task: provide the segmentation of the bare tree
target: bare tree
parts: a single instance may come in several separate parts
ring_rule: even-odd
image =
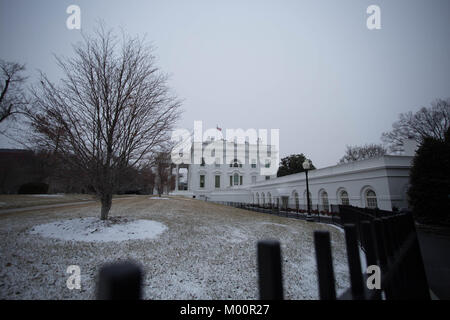
[[[445,99],[447,100],[438,99],[431,103],[431,107],[427,108],[423,107],[415,113],[411,112],[403,113],[399,115],[399,120],[393,123],[392,127],[393,127],[392,131],[382,133],[382,140],[389,145],[390,150],[394,152],[403,150],[403,142],[407,139],[414,139],[418,144],[422,143],[423,139],[427,137],[431,137],[444,142],[445,131],[446,132],[450,125],[450,98]]]
[[[148,193],[152,195],[155,184],[155,175],[151,167],[147,165],[144,165],[139,171],[139,184],[143,193]]]
[[[27,78],[22,75],[25,70],[25,66],[17,63],[0,60],[0,93],[0,123],[7,119],[12,117],[19,112],[26,104],[26,100],[23,86],[26,79]]]
[[[382,145],[374,144],[367,144],[363,146],[348,146],[343,157],[339,161],[340,164],[352,162],[362,160],[379,157],[385,155],[388,151]]]
[[[163,151],[155,156],[153,163],[156,173],[156,187],[159,197],[163,194],[165,190],[169,191],[171,185],[172,173],[172,163],[169,151]]]
[[[152,49],[141,38],[124,35],[120,38],[101,26],[93,36],[83,35],[83,41],[74,46],[75,54],[73,58],[57,58],[57,62],[64,75],[59,85],[54,84],[42,73],[39,87],[33,89],[33,112],[27,113],[35,133],[32,140],[39,145],[55,152],[80,172],[80,179],[85,179],[87,184],[92,186],[101,201],[101,220],[107,219],[112,203],[112,195],[117,189],[122,170],[137,165],[171,139],[169,134],[180,115],[180,102],[170,91],[167,85],[167,76],[156,67]]]

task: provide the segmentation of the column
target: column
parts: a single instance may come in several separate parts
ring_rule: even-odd
[[[175,186],[175,190],[176,192],[179,191],[178,183],[179,179],[179,165],[176,165],[176,177]]]

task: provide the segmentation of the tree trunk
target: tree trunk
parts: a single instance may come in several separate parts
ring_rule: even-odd
[[[107,220],[108,218],[108,214],[110,210],[112,203],[112,195],[113,194],[110,193],[102,195],[101,200],[101,206],[102,204],[101,211],[101,220]]]

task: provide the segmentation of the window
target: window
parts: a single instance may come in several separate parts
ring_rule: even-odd
[[[256,176],[252,176],[252,184],[256,184]]]
[[[233,184],[233,178],[231,175],[229,178],[230,184],[231,187]]]
[[[205,175],[200,175],[200,188],[204,188],[205,186]]]
[[[239,176],[236,172],[234,175],[234,185],[238,185],[239,183]]]
[[[243,176],[240,176],[240,183],[238,184],[242,185],[243,183]]]
[[[232,162],[231,164],[230,162],[230,167],[242,167],[242,164],[236,159],[235,158]]]
[[[201,159],[201,166],[205,166],[205,161],[203,156]]]
[[[216,158],[215,161],[215,167],[220,167],[220,158]]]
[[[377,199],[376,194],[372,189],[371,191],[370,189],[366,191],[366,206],[369,208],[377,208]]]
[[[253,159],[251,164],[251,168],[256,168],[256,160]]]
[[[211,150],[211,156],[214,157],[215,155],[215,149]]]
[[[349,202],[349,197],[347,191],[343,190],[340,192],[340,196],[341,204],[343,205],[347,205],[351,204]]]
[[[269,160],[266,160],[265,167],[266,168],[270,168],[270,164],[271,164]]]
[[[265,195],[263,192],[261,196],[262,200],[262,205],[265,205]]]
[[[220,188],[220,175],[216,175],[215,178],[215,188]]]
[[[270,180],[270,176],[265,176],[265,180]]]
[[[297,192],[295,192],[294,195],[295,200],[295,204],[296,210],[299,210],[299,196]]]
[[[272,203],[271,194],[272,193],[268,192],[267,197],[267,203],[270,205]]]
[[[321,199],[324,212],[325,211],[329,211],[329,208],[328,195],[326,191],[323,191],[321,194]]]

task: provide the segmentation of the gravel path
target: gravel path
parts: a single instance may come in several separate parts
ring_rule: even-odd
[[[147,195],[130,199],[116,200],[109,216],[136,219],[146,219],[163,223],[167,228],[157,239],[135,240],[116,242],[88,242],[56,240],[32,234],[31,230],[38,225],[75,218],[97,217],[101,208],[96,204],[73,207],[51,208],[26,212],[0,215],[0,299],[94,299],[97,273],[101,264],[121,260],[132,260],[140,264],[145,271],[144,288],[144,299],[258,299],[256,259],[256,242],[261,239],[272,238],[279,239],[282,245],[285,299],[318,299],[315,257],[312,234],[314,230],[329,230],[332,238],[334,266],[338,292],[343,291],[349,284],[344,235],[340,230],[331,226],[247,211],[186,198],[150,199]],[[78,265],[81,269],[81,290],[69,290],[65,284],[69,276],[65,271],[69,265]]]

